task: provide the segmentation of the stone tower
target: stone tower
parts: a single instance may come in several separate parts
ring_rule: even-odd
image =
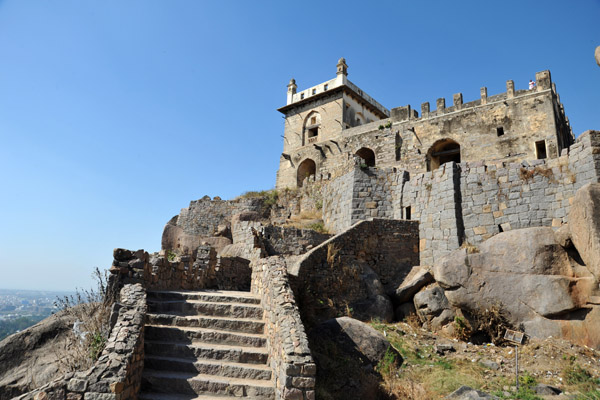
[[[284,143],[277,180],[277,188],[300,186],[305,177],[317,174],[322,163],[327,156],[327,147],[335,146],[341,138],[342,130],[387,118],[391,115],[388,110],[347,79],[348,67],[344,58],[340,58],[336,66],[336,77],[328,81],[298,92],[295,80],[291,79],[287,87],[287,104],[279,109],[285,116]]]

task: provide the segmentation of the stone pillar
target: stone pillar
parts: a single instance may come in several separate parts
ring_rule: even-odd
[[[549,89],[551,89],[552,85],[551,77],[549,69],[544,71],[538,72],[535,74],[537,91]]]
[[[427,118],[429,116],[430,108],[430,103],[428,102],[426,102],[421,104],[421,113],[423,118]]]
[[[411,109],[410,105],[406,105],[408,106],[404,106],[391,109],[390,116],[391,120],[394,121],[404,121],[410,119]]]
[[[344,59],[343,57],[338,60],[337,69],[337,75],[342,75],[346,76],[348,75],[347,70],[348,66],[347,66],[345,58]]]
[[[287,86],[288,90],[287,91],[287,104],[291,104],[293,100],[293,95],[296,94],[297,86],[295,81],[296,80],[292,78]]]
[[[462,93],[458,93],[453,95],[453,104],[457,110],[462,109],[463,99]]]
[[[482,105],[487,104],[487,95],[488,97],[487,91],[487,87],[483,87],[480,89],[481,99],[481,103]]]
[[[515,91],[514,90],[514,81],[512,80],[508,80],[506,83],[507,94],[507,98],[513,98],[514,96]]]
[[[436,101],[437,112],[442,111],[445,109],[445,98],[438,98]]]

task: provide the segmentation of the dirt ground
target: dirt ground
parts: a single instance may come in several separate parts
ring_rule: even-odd
[[[382,332],[403,357],[403,364],[398,368],[391,366],[380,366],[381,373],[384,378],[386,388],[393,397],[409,399],[429,399],[442,398],[462,385],[466,385],[506,399],[543,399],[547,398],[600,399],[600,352],[585,346],[578,346],[563,340],[548,338],[543,340],[526,338],[524,344],[518,346],[519,354],[519,371],[520,391],[516,391],[515,362],[515,346],[510,344],[496,345],[488,343],[478,345],[433,333],[415,325],[402,322],[394,324],[371,324],[377,329]],[[538,384],[546,384],[560,389],[563,393],[558,396],[544,396],[535,394],[534,387]]]

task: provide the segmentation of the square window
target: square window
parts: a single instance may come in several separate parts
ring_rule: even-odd
[[[315,95],[316,93],[316,89],[312,89],[312,94]]]
[[[301,99],[304,99],[304,93],[301,93]]]
[[[499,137],[504,135],[504,132],[503,127],[498,127],[497,130],[497,136]]]
[[[325,83],[324,88],[325,91],[328,90],[328,84],[326,84]]]

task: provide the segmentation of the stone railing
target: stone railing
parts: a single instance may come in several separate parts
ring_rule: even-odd
[[[145,290],[141,284],[125,284],[120,292],[120,300],[113,309],[111,321],[116,320],[112,328],[104,350],[94,365],[86,371],[70,373],[42,387],[16,398],[20,400],[114,400],[137,399],[137,394],[140,389],[144,355],[144,321],[146,313],[146,295]]]
[[[257,260],[252,265],[252,292],[261,296],[262,304],[265,311],[265,333],[267,337],[267,344],[270,356],[269,362],[274,374],[277,399],[304,400],[315,399],[315,386],[316,366],[310,353],[307,337],[300,316],[291,287],[288,282],[286,264],[283,257],[274,256],[269,258]]]

